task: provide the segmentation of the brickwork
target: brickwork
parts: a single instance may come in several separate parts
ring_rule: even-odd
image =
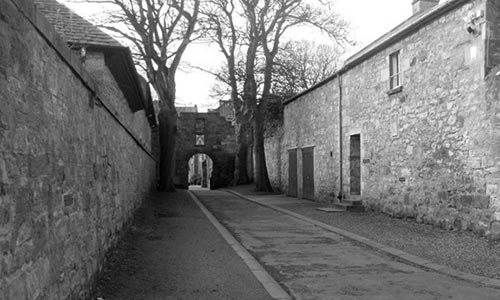
[[[422,222],[433,224],[449,229],[470,230],[483,234],[497,235],[500,210],[498,183],[500,176],[500,154],[498,150],[497,104],[500,82],[495,74],[498,70],[494,58],[498,50],[494,41],[490,42],[487,27],[495,28],[499,23],[495,14],[486,12],[486,17],[481,15],[493,1],[455,1],[455,7],[446,11],[402,36],[387,42],[367,56],[356,55],[346,62],[346,66],[339,74],[342,84],[342,116],[343,190],[350,195],[350,137],[357,134],[361,135],[361,196],[364,206],[399,217],[413,217]],[[314,146],[315,198],[321,201],[332,200],[340,191],[339,110],[339,85],[336,77],[326,83],[300,96],[285,106],[284,140],[282,150],[282,186],[287,189],[287,149]],[[389,93],[389,55],[399,50],[402,90]],[[472,16],[476,17],[476,32],[468,32],[465,27]],[[298,155],[298,193],[301,197],[301,155]]]
[[[150,154],[151,136],[144,110],[133,114],[122,105],[126,100],[111,90],[110,82],[97,86],[76,57],[71,55],[64,41],[59,38],[30,1],[0,0],[0,137],[0,284],[0,298],[8,300],[43,299],[85,299],[95,276],[101,268],[106,251],[118,240],[120,231],[154,184],[155,163]],[[89,68],[92,74],[99,68]],[[102,79],[110,79],[104,73]]]
[[[178,123],[178,129],[176,141],[176,172],[175,183],[177,187],[184,188],[188,188],[188,172],[189,168],[188,164],[189,160],[194,154],[201,153],[207,154],[213,160],[213,167],[211,183],[211,188],[218,188],[229,184],[233,178],[234,166],[234,157],[236,150],[236,145],[234,129],[230,122],[216,112],[202,113],[190,113],[184,112],[179,114]],[[203,136],[203,144],[197,145],[197,136]]]

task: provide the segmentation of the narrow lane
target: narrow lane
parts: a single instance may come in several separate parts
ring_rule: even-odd
[[[122,260],[107,274],[109,281],[101,287],[101,296],[108,300],[269,300],[273,300],[245,264],[208,220],[186,191],[179,190],[175,193],[157,194],[155,201],[145,214],[139,218],[143,221],[135,225],[134,233],[125,238],[127,246],[119,250],[124,252]]]
[[[244,200],[232,194],[221,191],[194,191],[198,197],[218,219],[232,231],[241,242],[289,292],[296,299],[330,300],[335,299],[453,299],[469,300],[474,299],[500,299],[500,290],[488,288],[433,272],[426,271],[395,260],[391,257],[378,252],[333,233],[265,207]]]

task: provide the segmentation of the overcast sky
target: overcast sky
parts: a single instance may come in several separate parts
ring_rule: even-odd
[[[350,50],[350,54],[354,54],[358,50],[367,45],[411,16],[411,4],[412,0],[337,0],[336,9],[340,15],[350,22],[352,30],[351,40],[355,40],[358,44],[354,49]],[[216,107],[218,103],[216,99],[210,98],[210,90],[214,83],[214,80],[212,76],[201,71],[190,69],[184,66],[177,76],[177,105],[192,105],[197,104],[201,110],[212,107]],[[208,47],[205,45],[191,45],[185,54],[184,61],[190,64],[206,68],[215,68],[221,60],[218,54],[216,47]],[[76,4],[69,2],[72,0],[58,0],[67,4],[77,13],[85,17],[92,17],[92,10],[86,9],[86,5]],[[315,36],[308,33],[306,36]],[[319,35],[317,38],[323,40]]]

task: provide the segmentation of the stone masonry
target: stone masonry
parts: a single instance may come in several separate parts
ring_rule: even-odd
[[[118,239],[122,228],[155,184],[155,160],[151,154],[151,131],[144,110],[132,113],[124,97],[111,79],[99,53],[89,53],[87,65],[82,65],[79,58],[72,54],[65,42],[46,21],[30,0],[0,0],[0,256],[0,299],[10,300],[45,299],[86,299],[96,275],[102,266],[105,253]]]
[[[229,185],[233,177],[234,167],[234,157],[236,150],[236,143],[234,131],[234,126],[217,112],[199,113],[180,112],[178,119],[178,130],[176,138],[176,172],[175,183],[178,188],[188,188],[188,172],[189,168],[188,163],[190,158],[194,155],[200,153],[206,154],[213,160],[213,166],[211,182],[211,188],[216,188]]]
[[[469,230],[495,237],[500,237],[500,147],[499,112],[500,80],[498,76],[500,60],[499,28],[500,20],[498,5],[495,1],[486,0],[466,1],[457,0],[445,2],[411,18],[392,31],[346,61],[345,66],[336,74],[324,82],[287,101],[284,114],[284,134],[279,156],[281,160],[280,185],[286,192],[288,188],[288,150],[314,146],[314,181],[315,199],[319,201],[336,201],[342,187],[344,197],[350,197],[350,136],[359,134],[361,138],[361,198],[365,207],[399,217],[408,217],[448,229]],[[401,89],[389,90],[389,56],[398,51],[400,59]],[[301,155],[298,155],[298,197],[302,196]],[[341,153],[339,145],[342,145],[342,159],[343,179],[340,183],[340,161]],[[276,168],[276,159],[269,159],[267,168]],[[275,150],[267,149],[269,158],[276,156]],[[339,123],[342,115],[342,129]]]

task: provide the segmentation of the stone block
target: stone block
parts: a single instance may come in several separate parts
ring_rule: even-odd
[[[29,174],[31,177],[35,177],[43,175],[47,175],[52,173],[51,170],[52,168],[49,157],[46,153],[41,155],[30,155],[28,158],[28,162]]]
[[[473,200],[472,206],[473,208],[482,209],[488,209],[490,204],[490,196],[488,195],[474,195]]]
[[[16,274],[13,278],[8,281],[9,282],[8,287],[8,294],[9,300],[30,300],[32,299],[28,299],[26,283],[26,276],[24,273],[20,272],[21,273]]]
[[[490,196],[488,195],[472,194],[470,195],[459,195],[455,197],[454,201],[455,207],[456,207],[460,210],[464,211],[467,209],[472,209],[470,208],[479,209],[486,209],[489,207],[490,201]]]
[[[489,230],[487,234],[487,237],[491,239],[498,240],[500,239],[500,222],[493,222],[490,226]]]
[[[497,193],[498,191],[498,185],[496,184],[487,184],[486,187],[486,193],[489,195],[493,195]]]

